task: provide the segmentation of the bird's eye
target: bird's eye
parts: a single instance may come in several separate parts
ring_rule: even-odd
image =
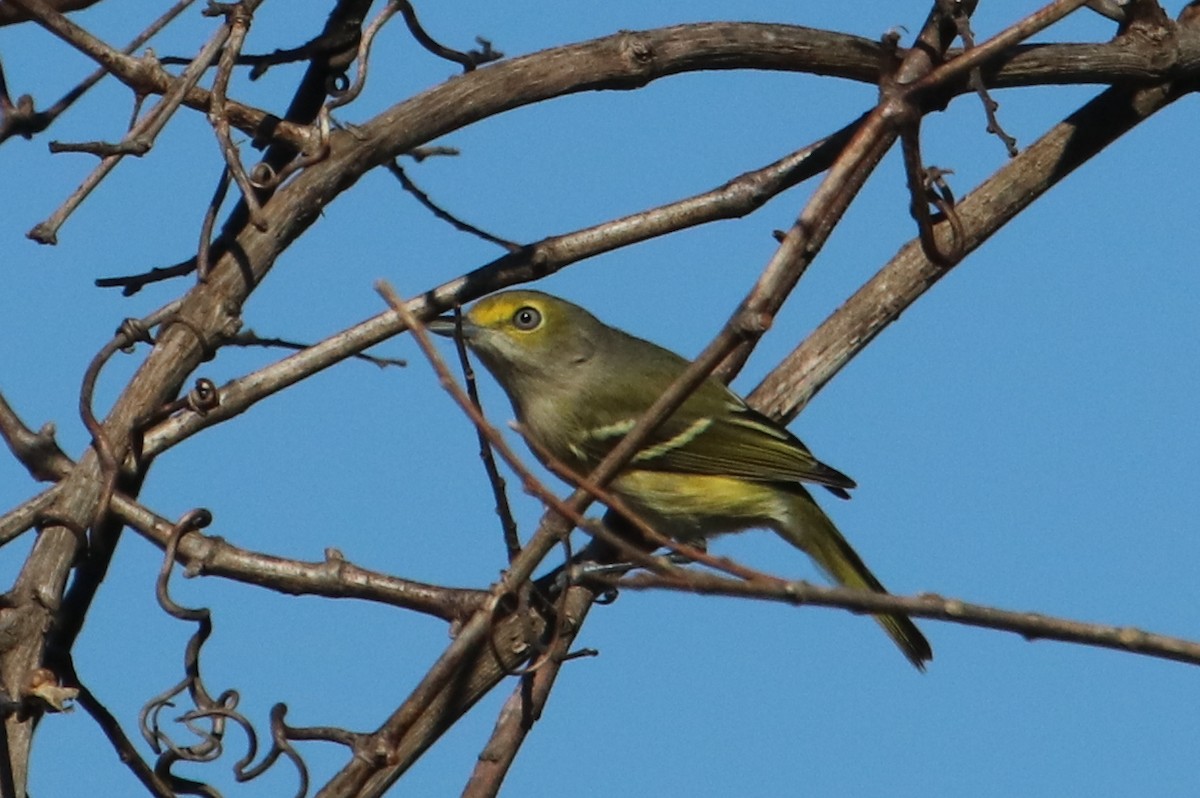
[[[513,316],[513,324],[519,330],[526,331],[530,331],[538,327],[542,321],[542,314],[536,308],[529,306],[524,306],[517,310]]]

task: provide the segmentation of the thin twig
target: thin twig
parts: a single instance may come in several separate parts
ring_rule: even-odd
[[[0,143],[14,135],[20,135],[27,139],[47,129],[56,119],[105,76],[109,74],[109,70],[103,67],[91,74],[45,110],[36,113],[31,105],[21,113],[11,115],[6,108],[0,123]],[[122,52],[126,54],[132,53],[152,38],[191,5],[196,0],[179,0],[125,46]]]
[[[911,85],[914,99],[922,93],[930,92],[952,83],[975,68],[982,67],[1017,44],[1030,38],[1085,5],[1089,0],[1055,0],[1049,4],[992,37],[976,47],[966,49],[949,61],[938,66]]]
[[[214,130],[221,152],[226,164],[226,171],[238,185],[251,223],[262,232],[268,229],[268,224],[263,214],[256,188],[251,183],[231,136],[231,128],[226,108],[226,92],[235,64],[236,57],[240,52],[249,29],[257,2],[241,2],[225,8],[226,23],[231,31],[222,49],[211,91],[212,101],[208,111],[208,119]],[[206,261],[206,257],[196,262],[201,265]],[[201,271],[200,276],[204,280],[205,271]]]
[[[1009,156],[1014,158],[1018,154],[1017,141],[1002,128],[995,113],[999,105],[991,96],[983,79],[981,67],[975,67],[970,70],[968,82],[980,99],[987,122],[986,132],[996,135],[1003,143]],[[954,15],[964,47],[969,50],[975,46],[969,18],[960,11]]]
[[[755,584],[710,574],[698,574],[684,582],[646,572],[622,578],[616,583],[621,587],[635,589],[660,588],[681,591],[776,601],[793,604],[837,607],[863,613],[894,613],[1010,632],[1030,640],[1047,639],[1116,650],[1200,666],[1200,642],[1152,633],[1133,628],[1088,623],[1034,613],[1010,611],[930,594],[913,597],[815,585],[801,581],[778,584]]]
[[[310,349],[312,345],[288,340],[276,337],[261,337],[253,329],[243,329],[222,344],[226,346],[277,348],[299,351]],[[405,367],[409,364],[405,359],[390,358],[371,355],[364,353],[356,353],[350,357],[382,368],[393,367]]]
[[[388,170],[400,183],[404,190],[410,194],[436,217],[448,223],[456,229],[500,246],[512,253],[520,252],[523,248],[520,244],[496,236],[458,218],[434,202],[429,195],[414,183],[396,159],[392,159],[385,166]]]
[[[230,25],[224,24],[217,31],[171,88],[151,110],[129,130],[123,141],[140,143],[148,149],[159,133],[182,103],[186,94],[198,81],[207,67],[217,55],[229,35]],[[51,216],[31,229],[27,236],[40,243],[56,244],[58,229],[90,193],[116,166],[123,157],[123,152],[104,157],[99,165]],[[39,21],[71,42],[72,37],[87,36],[84,32],[60,14],[45,7],[43,0],[12,0],[28,10],[37,8]]]
[[[57,484],[41,492],[6,512],[0,519],[0,548],[27,531],[36,527],[42,517],[43,512],[48,509],[55,500],[58,489]]]
[[[146,272],[135,275],[104,278],[97,278],[93,283],[98,287],[119,287],[123,296],[132,296],[148,285],[191,274],[197,267],[197,258],[193,256],[185,260],[167,267],[156,267]]]
[[[499,472],[488,437],[482,429],[475,427],[480,448],[479,453],[492,489],[500,522],[509,562],[513,561],[520,552],[520,543],[517,527],[506,493],[505,481]],[[460,309],[456,307],[454,313],[456,328],[454,343],[459,360],[467,396],[471,403],[479,412],[480,417],[485,417],[478,392],[475,376],[461,331],[462,315]]]
[[[159,798],[176,798],[177,794],[160,778],[138,752],[116,718],[79,678],[74,666],[73,658],[68,653],[57,663],[65,680],[78,688],[77,702],[94,720],[111,744],[119,760],[124,763],[150,794]]]
[[[460,620],[479,607],[487,596],[483,591],[443,587],[395,577],[356,565],[334,550],[328,550],[324,561],[309,562],[250,551],[236,546],[223,539],[192,531],[179,540],[176,557],[189,574],[219,576],[289,594],[361,599],[416,611],[449,621]],[[169,542],[172,523],[118,492],[112,499],[112,512],[154,544],[164,548]]]
[[[364,87],[367,78],[369,58],[372,43],[377,33],[392,17],[399,10],[396,2],[389,2],[364,31],[360,40],[356,57],[357,67],[356,76],[352,85],[329,101],[326,105],[327,109],[331,110],[345,105],[357,98]]]
[[[625,246],[712,221],[745,216],[781,192],[822,171],[857,128],[861,120],[848,125],[827,138],[803,148],[761,168],[743,174],[710,191],[631,215],[562,235],[550,237],[477,268],[465,278],[458,278],[422,294],[436,311],[449,309],[492,291],[549,274],[577,262]],[[147,453],[157,454],[212,425],[237,415],[265,398],[406,329],[394,313],[383,313],[323,340],[301,352],[222,386],[223,407],[205,417],[180,415],[147,432],[145,443]],[[125,285],[127,294],[155,278],[144,276],[106,280],[105,285]],[[127,281],[137,281],[133,289]]]
[[[961,239],[960,260],[978,248],[1013,217],[1134,126],[1174,101],[1178,96],[1169,83],[1137,89],[1115,88],[1105,91],[1059,123],[954,205],[960,229],[949,233]],[[930,261],[918,238],[903,245],[897,254],[773,370],[747,398],[753,407],[776,419],[789,423],[834,375],[949,271],[949,267]]]
[[[402,13],[411,33],[420,45],[433,54],[461,65],[465,73],[475,69],[478,65],[503,58],[503,53],[493,50],[489,41],[481,38],[476,38],[482,49],[465,53],[446,47],[435,40],[422,28],[410,2],[406,0],[393,0],[393,4],[397,5]]]

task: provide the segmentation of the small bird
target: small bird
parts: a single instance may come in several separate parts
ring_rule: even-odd
[[[801,483],[816,483],[845,499],[856,483],[843,473],[817,460],[803,443],[783,427],[753,409],[721,382],[709,377],[658,428],[611,483],[611,490],[653,527],[676,540],[699,543],[717,534],[767,527],[811,557],[828,576],[843,586],[887,593]],[[495,293],[477,302],[462,318],[462,337],[508,395],[518,419],[534,442],[579,474],[588,474],[689,364],[686,359],[662,347],[605,324],[584,309],[562,299],[538,291],[518,290]],[[874,617],[913,665],[921,671],[932,657],[930,644],[908,617],[900,614],[881,614]],[[455,322],[442,318],[429,323],[430,331],[447,336],[455,335]]]

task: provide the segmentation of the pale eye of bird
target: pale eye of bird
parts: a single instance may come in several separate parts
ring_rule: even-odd
[[[529,306],[524,306],[516,311],[512,318],[514,326],[519,330],[528,331],[535,329],[541,324],[542,319],[542,315],[536,308]]]

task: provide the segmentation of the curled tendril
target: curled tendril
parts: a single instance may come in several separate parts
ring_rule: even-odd
[[[220,393],[215,383],[207,378],[199,378],[186,398],[186,404],[189,409],[202,416],[220,406]]]
[[[351,85],[351,81],[344,71],[339,73],[327,76],[325,88],[326,94],[333,97],[337,97],[348,91]]]
[[[169,580],[182,538],[186,533],[210,525],[212,518],[207,510],[195,509],[183,516],[170,531],[164,553],[164,559],[156,585],[156,596],[161,607],[174,618],[197,623],[199,627],[187,644],[184,661],[185,676],[172,687],[149,700],[139,713],[139,725],[143,736],[157,755],[154,772],[179,793],[219,796],[208,784],[178,776],[171,771],[177,762],[197,764],[211,762],[224,754],[227,725],[234,724],[246,734],[246,752],[231,766],[237,782],[251,781],[269,770],[282,754],[297,768],[300,784],[296,797],[301,798],[307,794],[310,782],[307,766],[291,744],[291,739],[324,739],[357,747],[362,736],[343,731],[292,729],[284,723],[287,707],[279,703],[271,710],[270,723],[272,745],[258,765],[252,765],[259,752],[258,735],[250,721],[237,710],[240,698],[237,690],[227,689],[214,699],[201,681],[199,663],[201,650],[212,630],[211,612],[206,608],[186,608],[174,601],[169,594]],[[185,693],[190,697],[193,707],[175,718],[199,741],[190,745],[179,745],[162,727],[159,718],[163,709],[175,706],[174,700]]]
[[[273,167],[265,161],[256,164],[249,172],[249,178],[252,184],[257,188],[262,189],[266,189],[275,184],[275,177],[276,173]]]

